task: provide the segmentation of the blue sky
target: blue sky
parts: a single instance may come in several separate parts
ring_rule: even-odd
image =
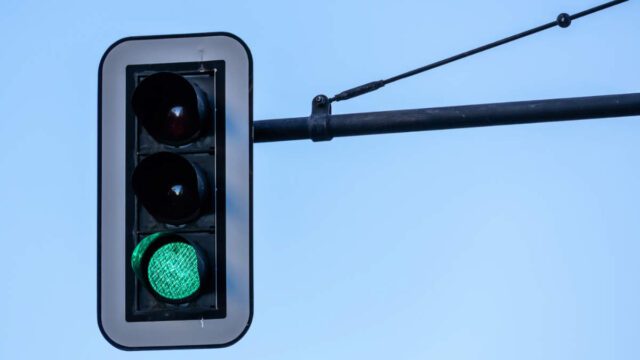
[[[256,119],[308,115],[312,96],[321,93],[333,94],[358,84],[393,75],[554,19],[561,12],[573,13],[601,2],[557,0],[519,1],[285,1],[253,2],[179,1],[55,1],[3,0],[0,6],[0,240],[3,246],[0,336],[0,359],[166,359],[179,357],[229,359],[434,359],[637,359],[640,355],[636,334],[640,333],[639,186],[640,124],[636,118],[458,130],[338,139],[325,143],[302,141],[255,145],[254,154],[255,313],[252,327],[243,340],[228,349],[129,353],[113,349],[100,335],[96,321],[96,156],[97,67],[102,54],[110,44],[124,36],[219,31],[233,32],[248,43],[254,58],[254,115]],[[555,29],[393,85],[333,107],[339,113],[635,92],[639,90],[640,3],[631,2],[576,22],[568,29]]]

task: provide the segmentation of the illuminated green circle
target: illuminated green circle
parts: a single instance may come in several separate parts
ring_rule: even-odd
[[[193,246],[186,243],[178,242],[172,242],[159,248],[150,258],[147,272],[150,285],[159,295],[167,299],[176,300],[184,299],[194,294],[200,287],[200,278],[198,270],[198,261],[196,251]]]

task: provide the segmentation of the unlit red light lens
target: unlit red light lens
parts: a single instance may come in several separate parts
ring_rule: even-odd
[[[177,146],[185,145],[195,140],[206,130],[207,124],[210,119],[211,112],[207,94],[195,84],[177,74],[166,72],[160,72],[149,76],[140,82],[133,93],[131,103],[134,111],[139,121],[149,134],[157,141],[165,144]]]
[[[189,115],[183,106],[177,105],[179,106],[173,106],[168,112],[166,118],[163,122],[162,129],[163,137],[171,139],[179,139],[188,138],[198,131],[197,124]]]

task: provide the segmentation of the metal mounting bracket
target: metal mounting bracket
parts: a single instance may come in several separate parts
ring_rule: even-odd
[[[316,95],[312,101],[312,112],[308,119],[308,126],[310,138],[315,142],[322,141],[330,141],[333,137],[330,126],[331,104],[327,96],[323,95]]]

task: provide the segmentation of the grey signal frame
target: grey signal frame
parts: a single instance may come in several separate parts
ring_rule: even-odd
[[[253,238],[252,180],[253,114],[252,102],[253,64],[250,50],[242,40],[233,34],[221,32],[177,35],[132,37],[121,39],[109,47],[101,59],[98,77],[98,175],[97,314],[99,328],[106,340],[119,349],[130,350],[225,347],[233,344],[242,338],[251,324],[253,313]],[[180,320],[137,322],[126,322],[126,283],[125,270],[128,265],[125,258],[126,230],[126,68],[130,65],[209,61],[224,60],[226,71],[225,91],[226,103],[225,133],[226,189],[226,292],[227,312],[226,317],[219,319]]]

